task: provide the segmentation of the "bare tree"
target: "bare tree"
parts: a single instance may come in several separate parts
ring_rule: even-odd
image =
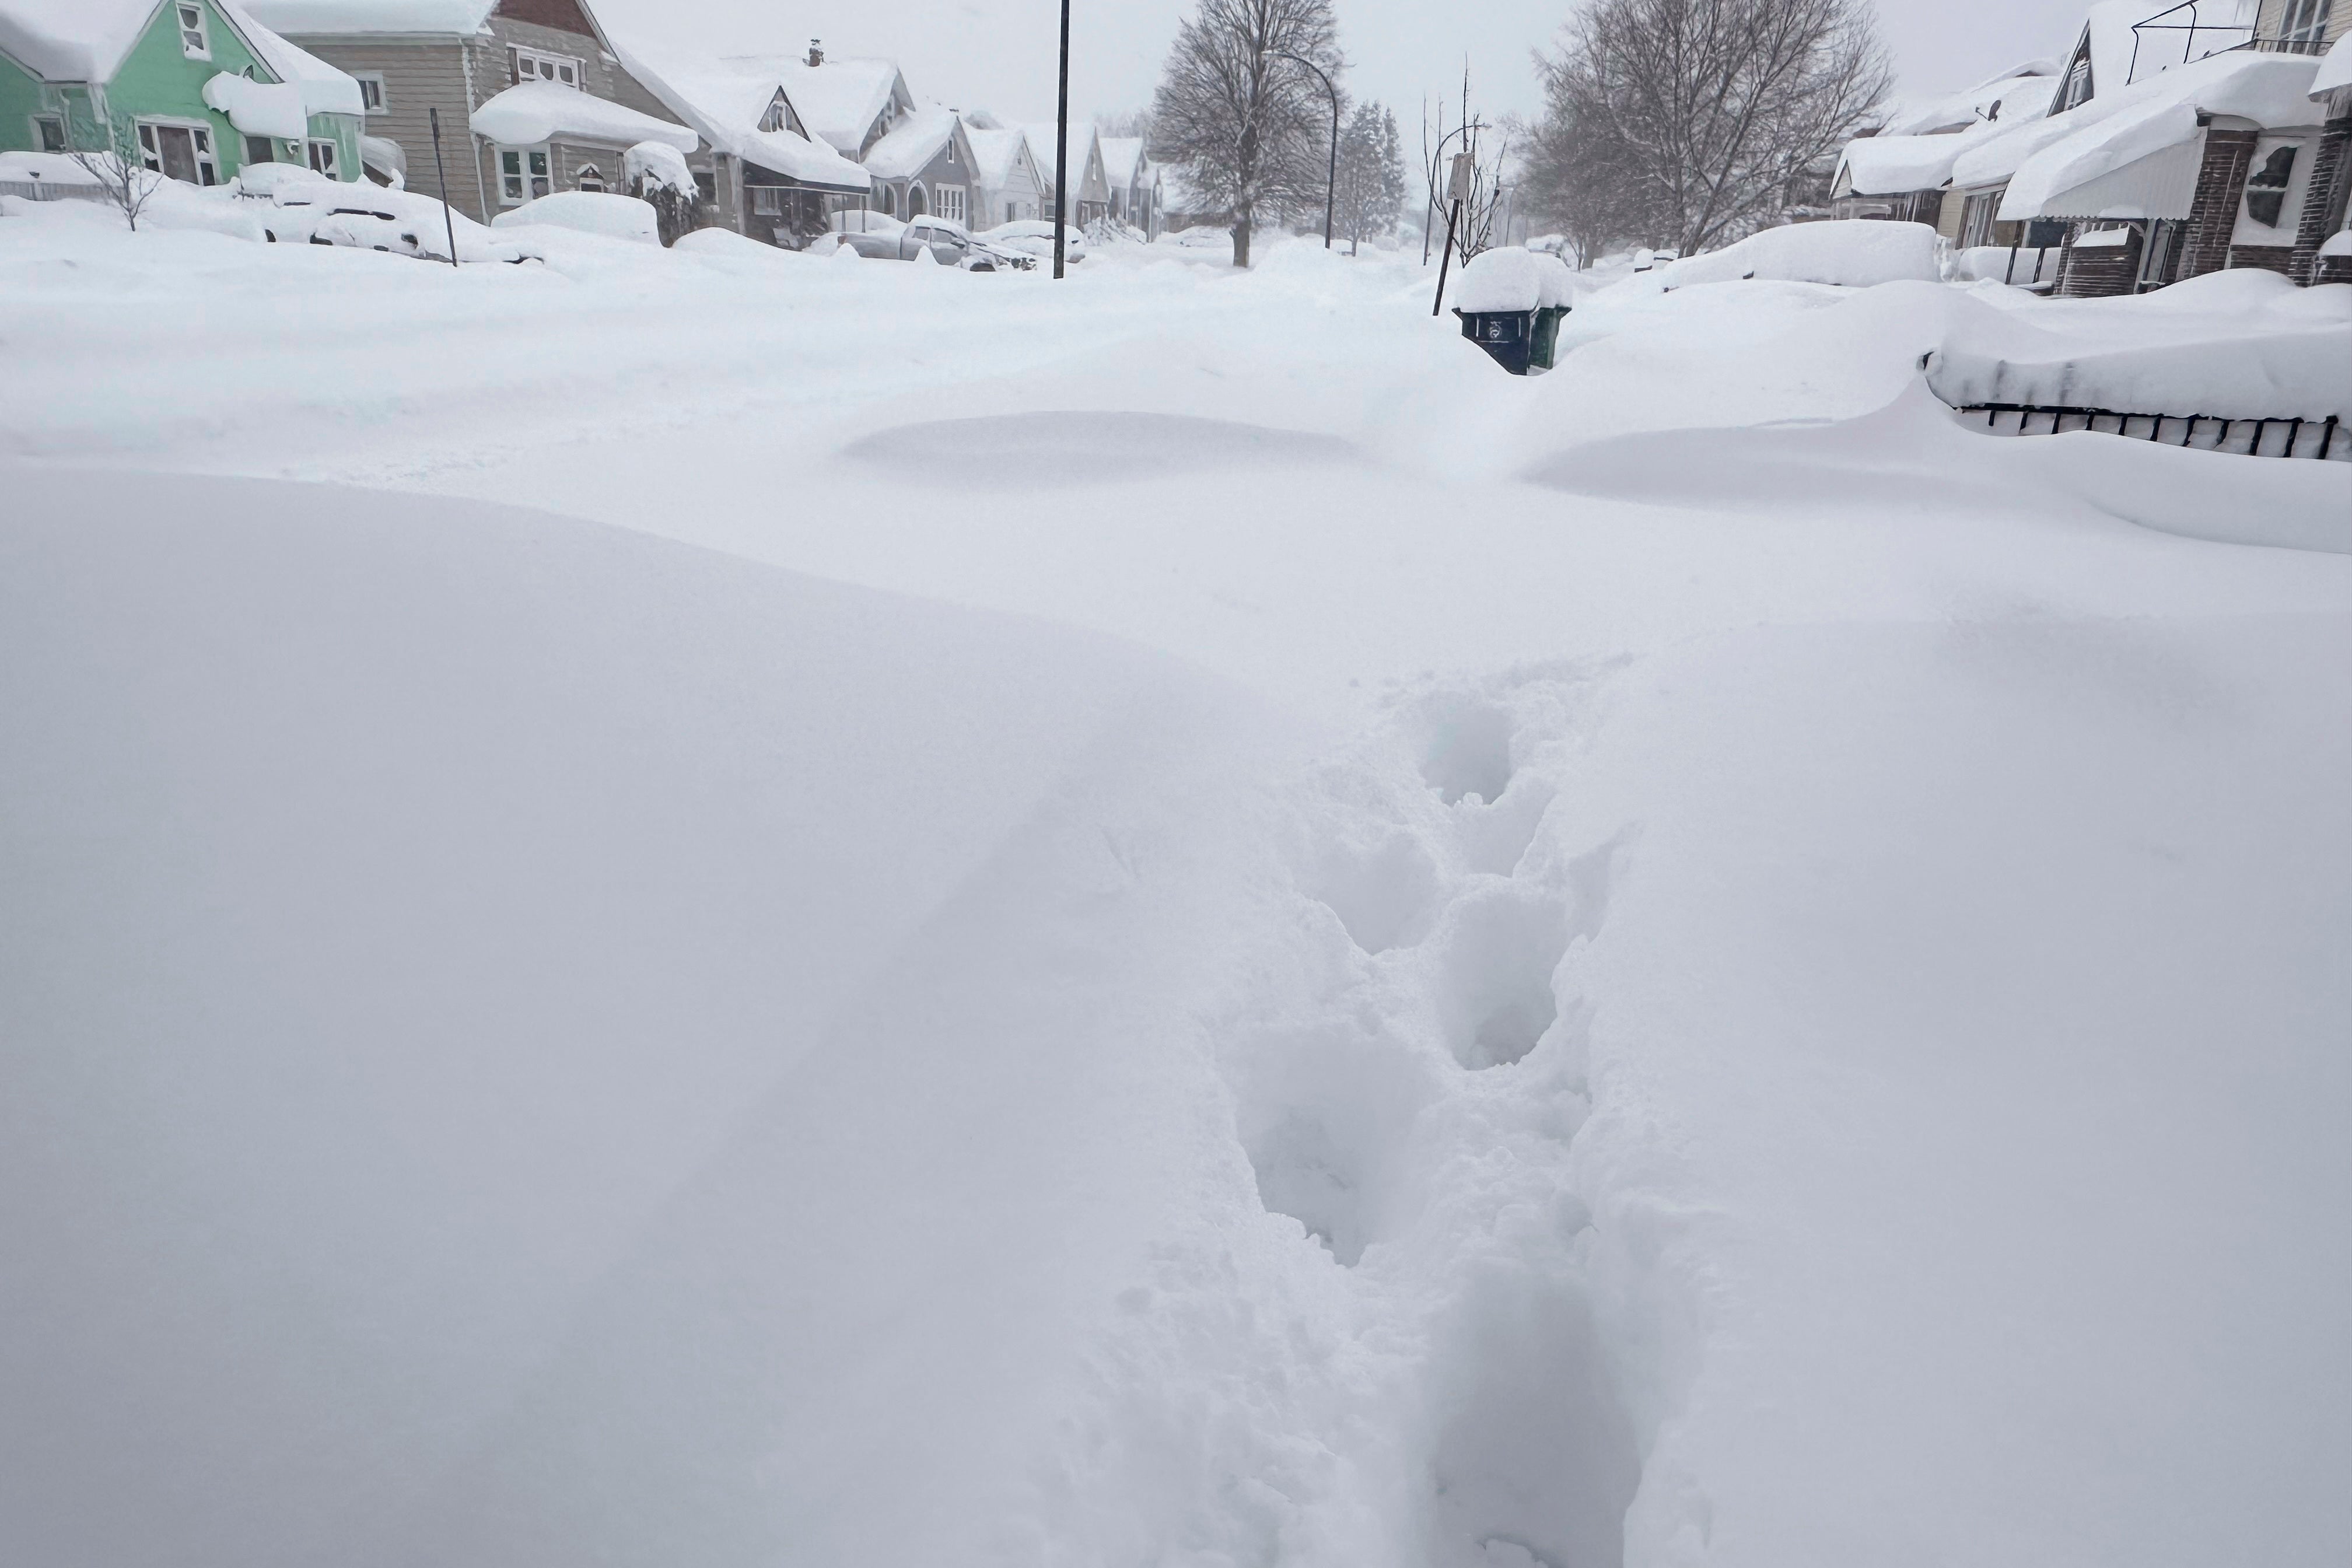
[[[1249,265],[1251,230],[1258,219],[1321,205],[1329,123],[1328,103],[1311,72],[1284,57],[1302,57],[1336,76],[1341,68],[1330,0],[1203,0],[1180,27],[1150,112],[1153,158],[1177,167],[1203,205],[1231,216],[1235,267]]]
[[[1530,163],[1530,201],[1579,241],[1580,252],[1623,239],[1692,252],[1736,240],[1782,217],[1791,186],[1864,128],[1891,86],[1891,73],[1867,0],[1598,0],[1565,27],[1558,55],[1538,57],[1546,79],[1547,103]]]
[[[1457,261],[1465,263],[1494,244],[1496,227],[1506,208],[1505,199],[1513,143],[1510,124],[1492,125],[1472,110],[1470,73],[1465,62],[1458,118],[1449,123],[1447,107],[1442,99],[1435,107],[1434,124],[1425,105],[1423,132],[1423,163],[1428,203],[1424,215],[1424,232],[1433,235],[1448,222],[1450,174],[1454,157],[1465,154],[1471,161],[1472,184],[1453,233]]]
[[[123,213],[130,228],[135,233],[141,215],[165,178],[148,168],[135,118],[116,112],[104,121],[107,147],[96,150],[73,147],[68,157],[99,184],[110,202]]]
[[[1368,102],[1359,106],[1349,119],[1340,142],[1336,202],[1339,232],[1349,237],[1355,251],[1368,235],[1393,230],[1409,193],[1399,130],[1393,112],[1381,104]]]

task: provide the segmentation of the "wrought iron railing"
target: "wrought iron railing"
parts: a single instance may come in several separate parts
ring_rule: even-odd
[[[2326,52],[2325,9],[2316,11],[2302,25],[2279,37],[2257,35],[2254,24],[2244,22],[2208,22],[2201,17],[2200,0],[2183,1],[2133,26],[2134,49],[2126,80],[2137,81],[2140,65],[2149,63],[2152,74],[2216,54],[2239,50],[2316,55]],[[2169,42],[2149,35],[2177,35],[2179,39],[2179,58],[2174,60]],[[2167,21],[2185,15],[2187,20]]]
[[[2101,420],[2113,423],[2103,432],[2193,448],[2242,455],[2352,461],[2352,438],[2337,441],[2338,416],[2315,420],[2299,417],[2251,419],[2200,415],[2186,416],[2126,413],[2078,406],[1990,403],[1966,405],[1956,411],[1962,416],[1982,415],[1987,431],[2003,435],[2054,434],[2068,430],[2101,431]],[[2047,429],[2034,430],[2035,422],[2045,420]],[[2273,439],[2273,429],[2284,430],[2284,439]],[[2004,416],[2013,416],[2014,422],[2003,428]]]

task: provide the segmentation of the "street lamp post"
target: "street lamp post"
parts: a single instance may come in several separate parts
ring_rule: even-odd
[[[1062,0],[1060,25],[1060,52],[1055,170],[1055,217],[1054,245],[1054,276],[1057,280],[1065,278],[1066,231],[1067,213],[1067,171],[1071,9],[1069,0]]]
[[[1327,182],[1326,246],[1328,250],[1333,247],[1334,222],[1336,201],[1336,166],[1340,132],[1339,102],[1333,81],[1321,68],[1305,58],[1276,50],[1276,57],[1303,65],[1321,79],[1330,99],[1332,112],[1332,127],[1328,176]]]

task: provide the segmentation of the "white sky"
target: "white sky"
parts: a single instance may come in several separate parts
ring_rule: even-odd
[[[700,35],[718,51],[801,49],[814,35],[839,54],[893,56],[919,97],[1021,119],[1050,119],[1054,106],[1058,0],[593,0],[608,25],[668,42]],[[1456,97],[1464,58],[1469,58],[1475,100],[1488,112],[1532,110],[1539,97],[1528,51],[1548,41],[1575,7],[1572,0],[1337,0],[1342,42],[1350,60],[1349,91],[1391,103],[1412,143],[1423,96]],[[1927,93],[1962,89],[2021,58],[2062,53],[2080,27],[2084,0],[1878,0],[1885,35],[1895,51],[1906,91]],[[1079,115],[1142,106],[1150,97],[1185,0],[1074,0],[1073,110]]]

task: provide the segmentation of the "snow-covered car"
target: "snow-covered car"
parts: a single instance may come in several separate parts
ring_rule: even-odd
[[[933,216],[920,216],[903,223],[878,214],[851,211],[836,215],[831,226],[839,244],[867,258],[912,260],[926,247],[937,262],[971,271],[1029,270],[1036,264],[1032,257],[976,238],[961,224]]]
[[[979,237],[989,245],[1040,259],[1049,259],[1053,257],[1055,225],[1051,220],[1015,220],[983,232]],[[1085,259],[1087,249],[1082,232],[1075,226],[1064,226],[1066,261],[1075,263]]]
[[[623,241],[655,246],[660,245],[657,213],[650,203],[636,197],[612,193],[565,191],[541,196],[497,215],[491,221],[496,229],[519,229],[537,225],[559,227]]]

